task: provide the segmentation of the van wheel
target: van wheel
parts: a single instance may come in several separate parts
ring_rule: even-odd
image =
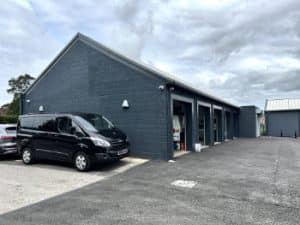
[[[22,159],[23,163],[29,165],[27,164],[31,164],[33,163],[35,159],[34,158],[34,153],[31,148],[24,148],[24,150],[22,152]]]
[[[80,171],[88,171],[91,167],[91,160],[89,156],[83,152],[79,152],[75,155],[74,160],[74,164],[77,170]]]

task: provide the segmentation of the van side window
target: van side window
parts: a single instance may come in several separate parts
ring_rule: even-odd
[[[20,127],[24,129],[31,129],[32,127],[32,121],[30,117],[23,117],[25,118],[20,118]]]
[[[32,116],[21,118],[18,125],[19,127],[19,128],[35,130],[39,131],[56,132],[57,132],[56,127],[56,122],[54,117],[52,116],[47,116],[41,115],[43,116]]]
[[[53,132],[57,132],[56,125],[56,121],[54,117],[45,117],[39,122],[41,122],[38,129],[42,131]]]
[[[36,130],[40,130],[39,127],[40,129],[40,125],[42,121],[43,120],[39,117],[34,117],[30,118],[31,120],[31,129]]]
[[[57,128],[60,133],[64,133],[71,134],[72,126],[72,120],[70,118],[66,117],[61,117],[57,118]]]

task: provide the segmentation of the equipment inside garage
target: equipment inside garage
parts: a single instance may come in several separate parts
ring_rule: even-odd
[[[192,106],[190,103],[174,100],[173,103],[173,145],[174,151],[185,151],[189,149],[191,141],[192,125]]]

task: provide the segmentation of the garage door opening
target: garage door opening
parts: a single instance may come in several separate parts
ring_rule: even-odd
[[[239,119],[238,115],[237,113],[233,113],[233,138],[235,138],[239,137],[239,121],[238,123]]]
[[[173,130],[173,149],[175,152],[188,151],[192,149],[192,104],[190,103],[185,102],[176,100],[173,100],[173,116],[172,114],[173,127],[172,132]]]
[[[225,140],[232,139],[231,124],[230,112],[227,112],[226,110],[225,115],[225,124],[224,122],[225,127],[224,132],[224,136]]]
[[[222,140],[222,111],[217,109],[214,109],[213,126],[214,143],[217,144],[221,142]]]
[[[199,122],[198,126],[199,130],[199,143],[203,146],[207,146],[209,145],[211,140],[210,139],[210,107],[199,105],[198,108],[198,114]]]

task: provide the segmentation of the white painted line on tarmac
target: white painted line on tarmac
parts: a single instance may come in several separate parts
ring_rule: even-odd
[[[176,180],[170,184],[176,186],[180,187],[189,188],[193,188],[197,183],[196,181],[186,180]]]

